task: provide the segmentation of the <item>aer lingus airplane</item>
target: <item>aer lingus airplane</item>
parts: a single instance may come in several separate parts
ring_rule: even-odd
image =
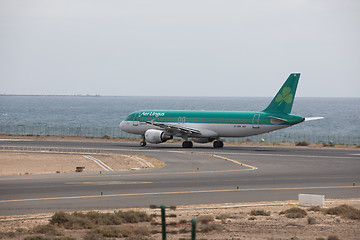
[[[222,137],[244,137],[266,133],[291,126],[306,121],[320,119],[323,117],[306,118],[299,116],[290,114],[292,107],[300,73],[291,73],[290,75],[271,102],[263,111],[253,112],[227,111],[187,111],[165,110],[147,110],[132,112],[126,119],[120,123],[120,127],[123,131],[134,134],[138,134],[142,136],[141,146],[145,146],[146,142],[153,143],[162,143],[174,137],[180,137],[185,140],[182,145],[185,148],[191,148],[193,145],[189,138],[198,143],[206,143],[214,141],[213,144],[214,148],[222,148],[224,144],[220,139]]]

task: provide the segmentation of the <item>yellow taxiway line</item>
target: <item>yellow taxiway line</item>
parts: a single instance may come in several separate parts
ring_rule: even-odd
[[[217,155],[210,155],[217,158],[225,159],[224,160],[232,162],[241,166],[244,166],[249,168],[251,168],[247,170],[257,170],[258,168],[254,166],[248,165],[237,161],[229,158]]]

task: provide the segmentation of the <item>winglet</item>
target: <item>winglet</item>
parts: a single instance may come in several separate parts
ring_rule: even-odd
[[[269,105],[265,110],[262,111],[266,112],[283,113],[289,114],[290,113],[292,108],[295,95],[298,83],[300,77],[300,73],[291,73],[289,77],[288,77],[286,81],[280,89]]]

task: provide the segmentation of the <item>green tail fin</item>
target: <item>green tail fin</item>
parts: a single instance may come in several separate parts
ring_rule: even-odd
[[[288,114],[290,113],[292,108],[296,90],[300,76],[300,73],[291,73],[287,80],[286,81],[280,89],[269,105],[265,110],[262,111],[267,112],[285,113]]]

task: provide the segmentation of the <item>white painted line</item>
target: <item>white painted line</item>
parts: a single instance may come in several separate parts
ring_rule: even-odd
[[[112,169],[104,163],[101,161],[93,157],[88,155],[84,155],[84,157],[88,159],[93,161],[105,170],[108,171],[113,171],[113,169]]]
[[[30,141],[32,140],[26,139],[0,139],[0,141]]]

